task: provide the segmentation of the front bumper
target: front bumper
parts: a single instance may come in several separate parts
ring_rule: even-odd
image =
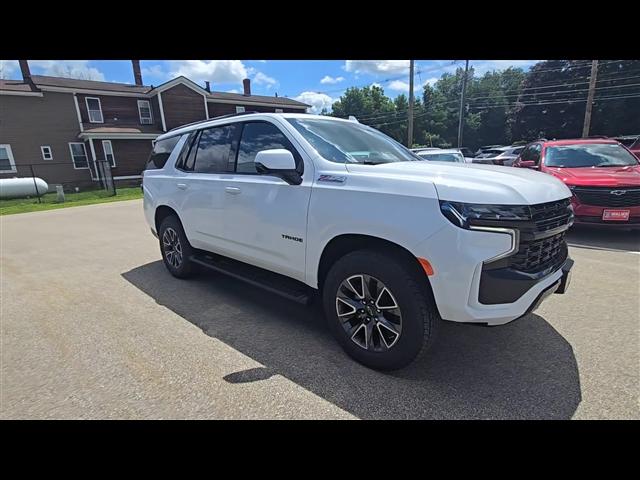
[[[505,234],[461,229],[453,225],[447,225],[435,234],[411,250],[414,255],[428,259],[434,270],[434,275],[429,277],[435,300],[440,315],[444,320],[468,323],[478,323],[490,325],[502,325],[525,315],[540,298],[541,294],[561,281],[563,274],[563,265],[559,265],[542,277],[533,279],[510,301],[502,303],[485,304],[480,301],[480,286],[485,262],[510,250],[511,246],[511,237]]]
[[[597,206],[581,203],[574,194],[571,200],[574,211],[574,223],[576,224],[607,228],[640,228],[640,206],[623,206],[617,207]],[[605,221],[602,219],[604,211],[608,209],[619,210],[629,210],[629,220],[625,221]]]

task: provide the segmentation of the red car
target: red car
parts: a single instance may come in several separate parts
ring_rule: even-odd
[[[602,139],[544,140],[536,141],[526,146],[514,163],[514,167],[532,168],[555,176],[564,182],[573,193],[572,200],[576,224],[603,225],[613,227],[640,228],[640,162],[626,147],[611,139]]]

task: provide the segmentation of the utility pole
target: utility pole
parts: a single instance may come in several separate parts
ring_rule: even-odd
[[[462,145],[463,121],[463,110],[464,106],[466,85],[469,60],[466,60],[465,69],[462,86],[461,96],[459,114],[458,139],[458,147],[459,149]]]
[[[591,72],[590,79],[588,95],[585,113],[582,136],[584,138],[588,137],[590,129],[593,99],[594,99],[596,82],[597,78],[597,74],[598,60],[592,60]]]
[[[409,95],[408,118],[408,136],[407,147],[411,148],[413,144],[413,126],[414,116],[413,112],[414,96],[414,60],[410,60],[410,68],[409,91]]]

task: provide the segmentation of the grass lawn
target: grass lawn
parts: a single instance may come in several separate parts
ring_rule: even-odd
[[[37,198],[0,200],[0,215],[5,215],[38,211],[70,207],[83,205],[87,205],[142,198],[142,191],[140,187],[131,187],[127,188],[117,188],[117,195],[113,196],[103,190],[99,190],[74,193],[65,193],[65,203],[57,203],[57,193],[49,193],[42,196],[39,204]]]

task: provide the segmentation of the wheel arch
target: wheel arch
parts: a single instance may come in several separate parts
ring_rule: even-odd
[[[167,205],[160,205],[156,207],[154,216],[154,220],[157,234],[160,234],[159,229],[161,224],[164,219],[171,215],[175,215],[178,220],[182,225],[182,223],[178,214],[173,208]]]
[[[337,260],[354,251],[368,249],[377,250],[394,256],[404,261],[413,268],[417,276],[425,279],[425,284],[431,295],[433,294],[429,280],[417,258],[406,248],[394,242],[379,237],[363,234],[341,234],[331,239],[325,246],[320,257],[317,272],[318,289],[322,290],[325,278],[330,268]]]

